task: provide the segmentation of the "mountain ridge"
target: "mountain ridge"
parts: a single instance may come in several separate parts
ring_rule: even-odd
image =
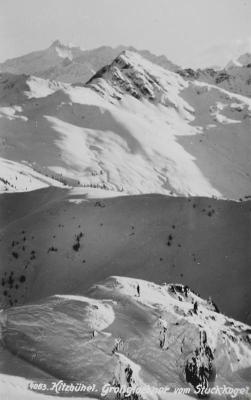
[[[156,387],[165,386],[168,393],[175,392],[176,386],[184,386],[191,389],[186,394],[194,395],[199,392],[198,397],[206,397],[205,392],[224,381],[225,385],[244,386],[247,381],[242,371],[248,369],[250,351],[250,328],[244,324],[233,320],[217,312],[211,302],[203,299],[194,293],[186,286],[175,284],[157,285],[144,280],[116,276],[112,276],[102,282],[98,282],[87,293],[56,295],[39,302],[8,310],[1,318],[2,339],[5,346],[14,354],[19,350],[19,355],[33,365],[52,375],[68,381],[95,381],[96,393],[95,397],[105,393],[104,383],[122,390],[122,396],[147,386]],[[143,399],[158,398],[158,394],[146,392],[140,393]],[[239,351],[246,351],[246,357],[239,358]],[[101,362],[106,364],[106,368],[101,371]],[[64,327],[64,336],[60,331],[63,321]],[[57,364],[52,363],[56,353]],[[32,350],[28,347],[31,340],[33,344]],[[33,357],[34,350],[40,357]],[[93,362],[89,365],[90,353]],[[116,394],[111,394],[108,398],[114,398]],[[244,395],[249,396],[246,389]],[[139,295],[136,287],[140,288]],[[39,326],[42,318],[43,325]]]
[[[110,399],[126,398],[123,387],[134,400],[187,399],[191,396],[210,397],[206,391],[224,389],[222,395],[225,400],[235,395],[248,400],[251,362],[250,266],[251,164],[251,99],[199,79],[168,70],[128,48],[100,68],[89,80],[71,84],[26,74],[0,73],[0,251],[1,255],[0,278],[0,388],[3,398],[18,394],[24,399],[48,398],[56,393],[36,391],[36,382],[47,385],[57,379],[71,381],[96,382],[96,392],[89,393],[92,398],[100,397],[105,383],[109,382],[116,391],[103,396]],[[55,41],[51,47],[50,60],[62,59],[64,72],[72,63],[72,48]],[[168,392],[135,394],[133,390],[147,385],[153,387],[168,386]],[[212,392],[212,400],[219,396]]]
[[[218,86],[231,92],[246,96],[250,98],[251,96],[251,53],[245,53],[236,59],[230,60],[224,68],[217,69],[210,68],[198,69],[196,70],[191,68],[181,69],[177,72],[185,78],[199,80],[203,82],[207,82]]]
[[[145,57],[166,68],[173,70],[177,70],[178,66],[169,61],[164,55],[156,56],[147,50],[138,50],[131,46],[118,46],[114,48],[107,46],[101,46],[95,49],[83,50],[79,47],[71,45],[71,46],[63,44],[59,40],[55,40],[47,49],[33,52],[22,56],[7,60],[0,64],[0,72],[8,72],[18,74],[26,73],[47,79],[57,80],[70,83],[86,82],[98,70],[105,65],[108,64],[125,49],[130,49],[141,54]]]
[[[184,79],[178,74],[167,70],[145,59],[138,54],[127,50],[114,59],[110,65],[104,67],[85,84],[77,85],[63,84],[34,77],[28,78],[23,75],[20,79],[16,76],[3,74],[0,87],[0,96],[2,103],[0,121],[3,147],[0,155],[12,162],[29,161],[29,166],[39,172],[66,184],[76,186],[92,186],[115,191],[123,191],[128,194],[154,192],[177,195],[195,195],[223,197],[238,200],[250,195],[249,157],[250,139],[248,128],[250,124],[251,103],[249,99],[226,91],[216,86],[197,81]],[[45,151],[42,157],[41,150],[41,142]],[[14,175],[3,169],[8,176]]]

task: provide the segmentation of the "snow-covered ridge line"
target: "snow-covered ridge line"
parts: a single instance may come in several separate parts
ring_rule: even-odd
[[[22,56],[7,60],[0,64],[0,72],[8,72],[16,74],[20,74],[24,73],[37,76],[41,78],[57,80],[61,82],[74,83],[85,82],[104,65],[108,64],[124,50],[127,49],[137,52],[147,59],[170,70],[175,71],[179,67],[167,59],[164,55],[158,56],[147,50],[138,50],[130,46],[119,46],[115,48],[107,46],[102,46],[94,49],[86,50],[71,44],[64,44],[59,40],[55,40],[49,48],[40,51],[36,51]]]
[[[137,99],[146,99],[166,105],[164,95],[170,92],[177,93],[185,87],[187,86],[187,83],[176,74],[161,67],[145,59],[137,53],[128,50],[123,52],[109,65],[104,67],[99,71],[87,82],[87,86],[89,86],[105,95],[107,91],[111,96],[118,100],[121,100],[121,95],[128,93]],[[187,109],[192,111],[188,104],[186,104]],[[176,106],[177,102],[173,101],[173,106]],[[170,105],[171,103],[166,103]]]
[[[101,393],[102,389],[107,382],[119,388],[137,388],[148,385],[157,387],[168,386],[173,390],[185,384],[193,390],[200,384],[212,387],[223,381],[228,385],[236,385],[236,376],[251,365],[251,330],[249,326],[229,318],[221,314],[211,299],[205,300],[182,284],[167,284],[159,285],[140,279],[114,276],[92,286],[86,295],[79,294],[57,295],[46,298],[37,303],[6,309],[1,317],[2,343],[13,353],[17,353],[32,364],[63,379],[70,380],[92,379],[96,382],[97,393]],[[146,392],[143,399],[158,398]],[[158,374],[152,374],[158,364]],[[102,368],[105,362],[106,369]]]
[[[249,97],[251,97],[251,53],[247,53],[242,55],[237,59],[232,60],[222,69],[216,70],[212,68],[208,68],[195,70],[188,68],[177,71],[180,75],[187,79],[203,81],[209,83],[216,85],[219,87],[227,90],[234,93]]]
[[[2,84],[0,94],[3,104],[0,121],[3,138],[3,150],[5,157],[16,162],[31,158],[32,165],[37,164],[38,170],[46,173],[50,178],[59,177],[61,181],[72,186],[83,186],[128,194],[151,193],[158,193],[189,196],[193,195],[240,200],[250,195],[251,187],[249,171],[250,161],[248,155],[249,143],[248,126],[250,118],[250,99],[234,94],[210,84],[185,80],[178,74],[167,70],[145,59],[138,54],[131,51],[124,51],[113,62],[95,75],[87,85],[75,86],[56,84],[38,78],[34,79],[25,77]],[[40,153],[43,146],[48,157],[42,158]]]

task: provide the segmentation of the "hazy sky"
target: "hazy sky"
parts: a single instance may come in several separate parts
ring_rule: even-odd
[[[106,45],[116,46],[120,44],[133,45],[138,48],[146,48],[157,54],[164,54],[173,61],[182,65],[193,65],[199,62],[214,64],[218,63],[242,51],[251,50],[251,0],[0,0],[0,61],[35,50],[47,48],[55,38],[67,43],[72,42],[84,48],[90,48]]]

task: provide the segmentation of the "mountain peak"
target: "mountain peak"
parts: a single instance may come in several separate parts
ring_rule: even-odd
[[[164,56],[158,56],[146,50],[138,50],[132,47],[122,45],[115,48],[108,46],[102,46],[95,49],[85,50],[71,43],[65,43],[57,38],[46,49],[40,50],[12,59],[6,61],[0,64],[0,68],[1,72],[8,72],[18,74],[24,73],[37,76],[48,79],[57,80],[70,83],[86,82],[91,78],[94,73],[104,66],[109,64],[124,50],[130,50],[141,55],[146,59],[170,71],[176,71],[180,68],[171,62]]]
[[[70,49],[75,48],[79,48],[79,47],[71,43],[64,43],[58,39],[54,41],[53,41],[50,47],[53,48],[58,47]]]
[[[105,96],[109,95],[112,98],[120,100],[122,95],[130,95],[137,99],[146,99],[150,101],[155,101],[165,105],[171,101],[168,97],[168,89],[171,85],[177,89],[182,85],[183,80],[180,76],[153,63],[134,51],[128,50],[124,50],[115,58],[111,64],[100,69],[86,84],[95,90]]]
[[[124,50],[115,58],[111,64],[102,68],[86,83],[92,86],[95,90],[104,94],[107,92],[106,83],[110,86],[109,94],[113,91],[112,97],[120,99],[120,95],[127,93],[138,99],[147,94],[153,99],[153,92],[147,86],[147,70],[144,66],[144,64],[149,62],[136,53],[130,50]]]
[[[52,48],[57,47],[68,47],[62,43],[58,38],[57,40],[53,41],[50,47]]]
[[[71,61],[75,58],[80,56],[83,52],[80,47],[78,47],[72,44],[66,44],[57,39],[57,40],[54,41],[46,52],[50,54],[52,54],[53,57],[56,56],[56,58],[63,59],[67,59]]]
[[[249,52],[242,54],[238,59],[238,60],[241,64],[243,66],[247,66],[251,64],[251,52]]]
[[[238,58],[230,60],[226,67],[227,70],[232,68],[239,67],[246,67],[250,65],[251,63],[251,53],[247,52],[239,56]]]

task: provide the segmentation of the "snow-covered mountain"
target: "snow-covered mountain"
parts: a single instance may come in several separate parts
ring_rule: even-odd
[[[41,370],[40,383],[46,384],[46,394],[58,394],[53,386],[54,377],[70,382],[92,382],[96,384],[84,395],[113,399],[117,398],[114,388],[121,391],[121,398],[138,393],[136,398],[147,399],[171,399],[178,395],[177,388],[185,388],[184,399],[199,393],[199,397],[206,397],[210,390],[214,393],[217,388],[232,390],[232,394],[240,394],[239,390],[244,389],[239,398],[248,399],[251,358],[251,331],[249,326],[222,315],[211,300],[204,300],[187,287],[179,284],[158,285],[144,280],[114,276],[97,283],[85,294],[78,290],[78,294],[56,295],[45,299],[37,303],[32,303],[16,308],[9,309],[1,315],[2,352],[5,356],[5,361],[13,369],[13,359],[8,362],[8,352],[19,357],[34,366],[33,377],[37,367]],[[16,385],[4,375],[0,375],[0,382],[4,383],[6,390]],[[228,399],[228,393],[222,392],[221,398]],[[163,393],[159,388],[165,388]],[[34,395],[40,390],[34,390]]]
[[[248,399],[251,379],[250,248],[251,174],[251,98],[233,92],[241,92],[216,81],[223,71],[179,71],[164,57],[157,57],[148,52],[124,51],[118,55],[118,49],[102,48],[87,52],[55,41],[49,49],[12,61],[0,75],[0,272],[0,398],[15,400],[60,398],[68,395],[50,389],[57,380],[95,384],[93,391],[75,394],[81,398],[126,399],[130,390],[132,400],[187,400],[202,388],[212,390],[211,399]],[[250,69],[248,55],[228,66],[224,73],[241,76],[239,72]],[[165,393],[149,392],[149,388],[166,387]],[[36,382],[46,386],[47,390],[36,390]],[[107,383],[117,390],[109,393]],[[122,390],[120,397],[115,391]],[[184,387],[182,394],[176,392]]]
[[[92,77],[85,85],[70,85],[26,75],[2,74],[0,82],[1,182],[3,192],[0,196],[0,238],[1,270],[0,303],[4,310],[0,314],[1,335],[0,354],[0,394],[3,398],[24,399],[48,398],[52,391],[40,392],[29,390],[30,380],[52,386],[55,380],[95,382],[95,391],[87,395],[98,399],[107,388],[106,383],[126,391],[147,387],[168,387],[166,394],[142,393],[140,399],[186,400],[198,390],[198,385],[211,389],[228,387],[232,390],[246,390],[238,398],[248,398],[251,362],[250,331],[250,284],[248,271],[250,263],[249,240],[250,201],[236,202],[211,197],[244,198],[250,195],[250,99],[227,91],[211,84],[185,79],[179,75],[155,65],[134,52],[126,51]],[[169,194],[132,196],[128,194],[150,193]],[[115,399],[116,395],[107,393],[104,398]],[[182,395],[175,393],[181,387],[186,388]],[[190,289],[201,292],[201,297]],[[228,400],[227,393],[220,397]]]
[[[98,48],[90,50],[83,50],[79,47],[70,45],[66,45],[56,39],[49,48],[40,51],[36,51],[23,56],[8,60],[0,64],[0,72],[6,72],[19,75],[26,74],[37,76],[46,79],[55,80],[70,83],[76,83],[80,82],[85,83],[96,72],[105,65],[110,63],[123,51],[127,49],[137,52],[147,59],[163,67],[173,71],[178,69],[178,66],[171,62],[163,55],[157,56],[146,50],[137,50],[133,47],[121,46],[114,48],[107,46],[102,46]]]
[[[7,72],[15,74],[30,74],[39,75],[45,70],[63,65],[65,63],[70,62],[81,55],[83,51],[78,47],[66,45],[62,43],[58,40],[57,40],[52,43],[50,47],[44,50],[36,51],[23,56],[17,57],[6,61],[0,65],[0,70],[3,72]]]
[[[226,66],[226,70],[232,70],[230,69],[237,67],[235,66],[242,67],[250,67],[251,65],[251,53],[247,53],[243,54],[236,59],[230,61]]]
[[[31,168],[38,174],[42,174],[46,179],[41,179],[41,187],[48,185],[47,178],[55,180],[61,184],[77,186],[92,186],[110,190],[121,191],[126,194],[149,193],[160,193],[178,195],[192,195],[225,197],[235,199],[248,197],[251,193],[250,126],[251,102],[249,98],[231,93],[216,86],[198,81],[185,79],[178,74],[167,70],[145,59],[135,52],[127,51],[122,53],[109,65],[104,67],[84,85],[70,85],[23,75],[2,74],[0,84],[0,99],[1,162],[5,167],[1,175],[2,190],[25,190],[29,185],[19,183],[19,178],[8,172],[8,163],[14,162],[23,175],[27,177],[27,168]],[[16,182],[8,181],[11,174]]]
[[[250,379],[251,352],[250,343],[250,327],[237,320],[250,323],[249,237],[250,201],[244,203],[204,198],[182,198],[159,195],[117,196],[107,191],[111,197],[104,198],[104,191],[85,188],[64,189],[51,187],[22,193],[4,193],[0,195],[0,252],[1,256],[0,317],[1,334],[0,353],[0,394],[2,398],[32,400],[55,393],[55,389],[39,392],[30,390],[36,382],[47,384],[50,389],[59,378],[66,381],[96,383],[97,392],[89,394],[98,399],[104,384],[109,382],[117,387],[133,388],[146,386],[170,388],[166,394],[145,393],[142,398],[174,400],[187,398],[187,390],[184,396],[176,394],[175,389],[184,387],[193,395],[197,385],[203,384],[212,387],[246,389],[240,399],[246,398]],[[201,292],[202,298],[187,287]],[[220,398],[229,399],[224,393]],[[104,398],[115,398],[112,394]],[[227,318],[224,314],[235,318]]]
[[[196,70],[190,69],[179,70],[180,75],[186,78],[190,79],[194,79],[214,84],[229,91],[242,95],[246,96],[251,97],[251,53],[245,53],[236,59],[229,61],[226,66],[222,69],[216,69],[212,68],[200,69]]]
[[[251,323],[250,306],[250,281],[249,277],[250,255],[249,236],[250,222],[250,201],[238,202],[205,198],[190,198],[155,195],[122,196],[113,192],[86,188],[63,189],[51,187],[24,193],[3,193],[0,197],[0,219],[1,233],[0,238],[1,270],[0,303],[5,306],[18,305],[32,301],[36,301],[50,295],[61,293],[72,293],[77,287],[86,290],[98,280],[102,280],[111,275],[121,275],[144,279],[158,283],[169,282],[180,282],[199,292],[205,298],[212,297],[222,311],[228,315],[245,322]]]
[[[251,97],[251,53],[247,53],[242,55],[236,60],[229,62],[225,68],[228,76],[227,80],[222,82],[222,86],[229,90]]]

